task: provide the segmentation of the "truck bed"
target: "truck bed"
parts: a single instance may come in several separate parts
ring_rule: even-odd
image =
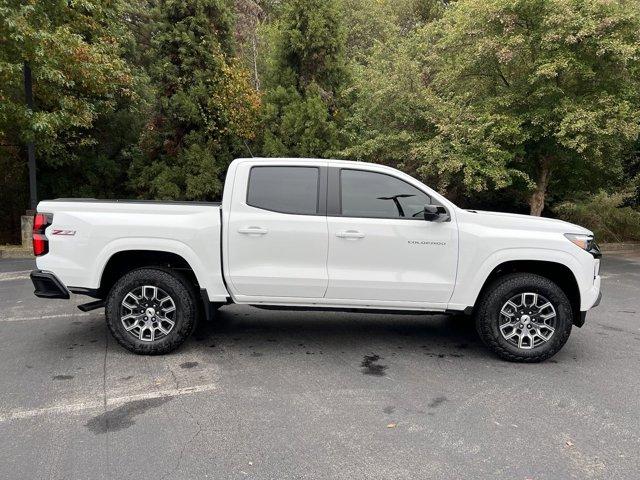
[[[193,268],[202,288],[206,288],[211,301],[226,301],[227,295],[222,278],[220,256],[220,203],[134,200],[58,199],[39,203],[39,211],[53,214],[53,223],[47,230],[51,253],[37,258],[38,269],[55,272],[59,279],[73,291],[74,286],[80,289],[98,289],[102,274],[110,258],[121,251],[142,250],[175,253],[185,259]]]
[[[164,200],[125,199],[107,199],[85,198],[57,198],[46,202],[80,203],[116,203],[120,204],[124,203],[141,204],[152,204],[175,205],[199,205],[220,206],[222,202],[194,201]]]

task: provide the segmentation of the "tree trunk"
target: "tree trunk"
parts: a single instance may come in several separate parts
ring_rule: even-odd
[[[530,215],[536,216],[540,216],[544,208],[545,198],[550,176],[550,158],[546,156],[540,159],[538,163],[538,176],[536,184],[536,188],[532,194],[529,201],[530,207]]]
[[[257,49],[257,38],[255,27],[252,36],[252,49],[254,77],[255,89],[260,92],[260,81],[258,72],[257,57],[258,54]]]

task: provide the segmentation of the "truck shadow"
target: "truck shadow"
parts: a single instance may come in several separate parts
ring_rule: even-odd
[[[493,358],[482,344],[476,333],[472,318],[463,316],[382,314],[374,313],[316,312],[263,310],[246,306],[229,305],[219,310],[212,321],[199,323],[192,337],[176,354],[199,350],[204,352],[219,353],[223,351],[251,357],[297,353],[316,355],[336,353],[368,352],[398,355],[415,352],[431,357],[461,357],[468,356]],[[107,331],[103,315],[97,314],[91,317],[65,322],[45,337],[47,351],[54,350],[66,360],[89,354],[96,354],[104,351],[106,337],[111,349],[121,349]]]
[[[476,333],[473,321],[470,317],[462,316],[327,312],[279,311],[232,305],[220,309],[212,321],[199,323],[190,345],[205,344],[212,348],[245,348],[249,353],[280,353],[287,348],[315,352],[362,349],[376,350],[416,350],[432,356],[464,356],[464,352],[476,351],[488,355]]]

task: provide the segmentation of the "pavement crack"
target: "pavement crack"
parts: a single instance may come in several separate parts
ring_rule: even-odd
[[[176,390],[180,389],[179,388],[179,383],[177,377],[171,367],[168,367],[170,373],[174,381]]]
[[[165,474],[160,480],[164,480],[168,478],[173,478],[174,474],[179,470],[186,448],[195,441],[195,439],[199,436],[203,429],[201,424],[194,416],[190,411],[186,410],[184,412],[188,413],[192,420],[196,422],[197,428],[196,432],[185,442],[183,444],[181,448],[179,453],[178,458],[173,469]]]

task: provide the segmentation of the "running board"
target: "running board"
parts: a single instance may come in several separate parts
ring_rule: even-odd
[[[265,310],[292,311],[302,311],[306,312],[319,311],[326,311],[346,313],[384,314],[419,315],[443,315],[448,312],[442,311],[414,310],[407,310],[392,308],[387,309],[372,307],[351,307],[329,306],[284,305],[258,304],[251,303],[250,306],[260,309]]]
[[[100,308],[104,307],[105,305],[105,301],[103,300],[98,300],[91,302],[80,305],[78,305],[78,307],[81,311],[86,312]]]

